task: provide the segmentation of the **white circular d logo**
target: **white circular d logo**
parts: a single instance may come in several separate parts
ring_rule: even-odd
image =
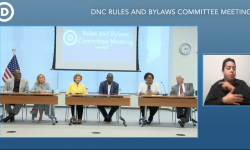
[[[0,6],[5,5],[6,5],[10,8],[11,12],[10,11],[11,14],[8,18],[4,19],[1,18],[2,17],[7,16],[9,14],[9,10],[6,8],[0,8],[0,19],[1,22],[6,22],[12,19],[14,15],[14,9],[11,4],[10,4],[6,2],[2,2],[1,1]]]
[[[69,30],[65,32],[63,36],[63,40],[66,45],[70,46],[74,45],[77,41],[77,35],[73,30]]]

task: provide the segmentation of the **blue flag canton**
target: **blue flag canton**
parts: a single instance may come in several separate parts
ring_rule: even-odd
[[[20,70],[20,68],[17,60],[16,55],[14,55],[7,67],[8,67],[8,68],[12,74],[13,75],[14,75],[14,71],[16,70]]]

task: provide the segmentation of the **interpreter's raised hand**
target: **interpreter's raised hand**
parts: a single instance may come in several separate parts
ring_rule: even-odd
[[[223,86],[221,87],[225,90],[227,90],[231,92],[229,93],[233,93],[235,89],[235,87],[228,82],[220,82],[218,83]]]

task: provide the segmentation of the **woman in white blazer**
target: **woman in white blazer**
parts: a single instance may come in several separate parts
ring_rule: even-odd
[[[139,87],[138,91],[138,95],[161,95],[161,88],[159,83],[152,80],[154,80],[154,75],[151,73],[146,73],[144,77],[144,80],[147,82],[142,82]],[[150,114],[148,120],[149,121],[145,120],[144,123],[145,124],[149,124],[153,121],[153,117],[157,111],[159,107],[155,107],[149,106],[146,108],[149,108],[150,112]],[[141,114],[142,112],[142,117],[144,117],[145,116],[144,111],[145,107],[144,106],[140,106]]]

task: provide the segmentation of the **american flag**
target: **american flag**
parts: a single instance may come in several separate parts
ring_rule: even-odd
[[[14,76],[14,71],[16,70],[20,70],[20,68],[17,60],[16,55],[14,55],[8,65],[7,68],[6,68],[3,76],[2,79],[4,82],[5,84],[6,82],[6,80],[10,78],[13,78]]]

